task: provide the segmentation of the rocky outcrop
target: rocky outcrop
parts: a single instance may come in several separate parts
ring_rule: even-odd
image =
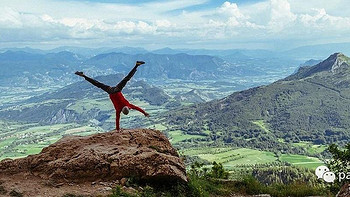
[[[350,195],[350,184],[348,183],[346,184],[344,184],[336,196],[337,197],[349,197]]]
[[[0,164],[0,173],[5,173],[9,175],[31,174],[42,179],[70,182],[84,182],[98,180],[118,180],[124,177],[135,177],[141,180],[152,181],[187,181],[185,167],[177,152],[171,145],[167,138],[160,131],[145,129],[138,129],[136,130],[122,130],[119,132],[114,131],[105,133],[101,133],[88,136],[67,136],[55,143],[43,149],[41,153],[24,158],[12,160],[3,160]]]

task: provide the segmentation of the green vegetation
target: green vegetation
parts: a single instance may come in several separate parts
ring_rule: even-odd
[[[250,167],[260,164],[271,164],[275,162],[286,162],[290,164],[306,168],[313,169],[324,163],[317,158],[300,155],[289,155],[287,154],[277,155],[271,152],[265,151],[261,151],[252,149],[244,148],[235,148],[225,147],[221,148],[211,147],[201,147],[199,148],[188,148],[181,151],[183,155],[192,157],[195,156],[205,161],[212,162],[216,161],[222,163],[225,168],[229,170],[233,170]]]
[[[335,194],[330,193],[327,189],[321,186],[313,186],[307,183],[303,182],[296,182],[289,184],[276,184],[268,185],[268,186],[261,183],[252,177],[246,177],[240,182],[235,184],[236,188],[243,193],[250,194],[250,195],[263,194],[269,194],[274,197],[284,197],[289,196],[293,197],[316,196],[332,196]]]
[[[319,184],[320,183],[315,175],[315,170],[313,169],[308,169],[301,167],[288,165],[288,163],[274,163],[274,165],[265,166],[263,165],[253,167],[253,170],[247,175],[251,175],[261,183],[266,185],[281,184],[291,184],[295,182],[306,183],[307,183],[314,186]]]
[[[67,109],[76,111],[78,113],[82,113],[86,112],[95,108],[97,108],[103,111],[108,111],[114,108],[108,97],[105,98],[97,99],[86,99],[78,100],[73,104],[68,106]]]
[[[293,143],[291,144],[294,146],[298,146],[302,147],[306,150],[309,155],[316,155],[320,154],[326,150],[327,149],[327,145],[315,145],[310,142],[306,142],[300,141],[301,142]]]
[[[195,135],[185,134],[181,131],[179,130],[175,130],[177,131],[171,131],[167,133],[170,135],[170,139],[169,139],[171,143],[175,144],[179,142],[191,139],[195,139],[204,138],[206,137],[202,135]]]
[[[217,173],[217,171],[221,172],[225,172],[225,171],[220,164],[214,164],[211,170],[203,168],[203,164],[196,163],[192,165],[190,170],[188,174],[189,176],[189,187],[193,192],[191,196],[226,196],[234,194],[247,194],[251,195],[262,194],[269,194],[274,197],[280,197],[291,196],[295,197],[302,196],[332,196],[333,194],[328,191],[325,187],[314,182],[304,182],[294,181],[287,183],[274,183],[266,185],[260,182],[252,176],[247,176],[243,177],[239,180],[229,180],[224,178],[226,177],[225,173]],[[222,176],[213,176],[213,174],[222,174]],[[296,174],[298,174],[304,170],[296,171]],[[264,172],[263,175],[266,179],[266,175]],[[312,173],[309,170],[310,177]]]
[[[64,136],[69,135],[86,135],[102,131],[102,129],[98,127],[90,126],[81,126],[77,124],[61,124],[42,126],[38,124],[33,124],[17,123],[11,122],[13,123],[8,123],[9,125],[0,128],[0,159],[11,158],[17,158],[26,156],[30,154],[36,154],[40,152],[43,148],[55,142],[60,139]],[[6,122],[2,122],[3,126]]]
[[[264,131],[268,133],[270,132],[268,128],[267,127],[266,122],[265,124],[264,120],[258,120],[256,121],[252,121],[252,123],[258,126]]]
[[[350,128],[350,117],[348,112],[350,87],[349,68],[349,59],[341,54],[334,54],[318,65],[301,69],[295,74],[266,86],[257,87],[234,93],[223,99],[187,106],[165,114],[164,119],[170,130],[179,130],[186,134],[208,136],[204,139],[194,139],[198,142],[208,141],[229,146],[235,146],[268,151],[276,153],[306,155],[321,158],[329,156],[324,145],[336,142],[340,145],[345,145],[350,137],[347,128]]]
[[[335,144],[330,145],[328,148],[329,151],[332,155],[332,159],[328,161],[328,163],[327,164],[330,170],[340,177],[341,177],[339,173],[343,173],[343,179],[339,181],[337,181],[330,187],[331,191],[336,192],[346,183],[350,183],[348,178],[349,176],[350,175],[346,174],[350,172],[350,143],[349,143],[343,147],[342,148]]]
[[[296,155],[284,154],[279,157],[280,161],[285,161],[293,165],[299,166],[302,167],[311,169],[315,169],[319,166],[324,164],[324,162],[320,161],[318,158],[301,155]]]

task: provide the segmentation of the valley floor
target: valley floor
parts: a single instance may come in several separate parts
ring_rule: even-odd
[[[200,135],[193,135],[185,134],[178,130],[168,132],[170,141],[174,146],[179,147],[179,153],[184,156],[197,157],[210,163],[214,162],[214,161],[222,163],[225,168],[231,171],[252,167],[261,164],[267,164],[277,162],[286,162],[298,166],[313,169],[323,164],[321,160],[315,157],[311,157],[303,155],[285,154],[276,155],[275,153],[267,151],[257,150],[249,148],[240,148],[227,146],[218,146],[214,147],[209,143],[200,145],[200,147],[182,148],[186,141],[193,139],[199,139],[205,137]],[[104,132],[103,129],[97,126],[90,125],[68,124],[59,124],[42,126],[38,124],[24,124],[4,122],[0,122],[1,126],[0,143],[0,159],[25,157],[30,154],[35,154],[40,153],[41,149],[55,142],[65,135],[89,135],[98,132]],[[155,124],[149,127],[160,130],[165,130],[166,126],[159,124]],[[299,146],[306,145],[305,143],[298,143]]]

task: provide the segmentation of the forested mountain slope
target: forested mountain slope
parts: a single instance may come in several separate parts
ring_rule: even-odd
[[[316,65],[312,66],[301,67],[295,74],[266,86],[255,87],[244,91],[237,92],[225,98],[204,103],[189,106],[181,109],[175,112],[171,112],[166,115],[166,123],[172,125],[174,129],[180,129],[188,133],[202,133],[210,131],[209,138],[216,141],[219,140],[228,143],[233,143],[239,146],[252,146],[267,149],[280,146],[284,147],[289,143],[304,141],[308,141],[314,144],[322,144],[336,142],[340,144],[348,142],[350,135],[349,129],[350,127],[350,59],[343,54],[339,53],[335,53],[325,60]]]

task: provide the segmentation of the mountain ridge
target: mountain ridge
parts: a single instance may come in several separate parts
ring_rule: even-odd
[[[350,132],[345,128],[350,128],[350,100],[348,96],[350,92],[350,75],[348,67],[348,59],[344,54],[336,53],[320,63],[312,67],[303,67],[295,74],[265,86],[260,86],[242,91],[236,92],[222,99],[189,106],[166,115],[166,123],[172,125],[172,129],[177,129],[189,134],[198,134],[205,135],[204,131],[211,131],[207,138],[239,146],[258,148],[268,150],[280,150],[284,151],[296,148],[292,153],[304,153],[301,147],[290,145],[302,141],[317,144],[334,143],[345,144],[350,137]]]
[[[341,53],[337,52],[339,53],[335,53],[330,56],[325,60],[313,66],[308,66],[299,68],[299,70],[294,74],[282,80],[288,80],[299,79],[309,77],[312,75],[322,72],[327,71],[331,72],[332,74],[336,74],[343,71],[344,73],[344,69],[349,69],[350,62],[350,58]]]
[[[202,80],[228,78],[231,76],[240,76],[245,75],[249,76],[260,75],[264,72],[259,71],[240,65],[236,65],[218,57],[206,55],[189,55],[184,53],[172,54],[156,54],[152,53],[132,54],[128,54],[121,52],[114,52],[99,54],[90,58],[68,51],[63,51],[52,53],[32,53],[21,51],[6,51],[0,54],[0,75],[2,79],[0,83],[1,86],[18,86],[22,87],[33,86],[53,86],[69,84],[76,81],[76,77],[71,74],[78,70],[86,71],[90,76],[94,76],[112,74],[120,72],[125,74],[128,73],[137,60],[143,60],[150,66],[146,66],[138,71],[135,76],[137,78],[158,79],[171,79]]]

